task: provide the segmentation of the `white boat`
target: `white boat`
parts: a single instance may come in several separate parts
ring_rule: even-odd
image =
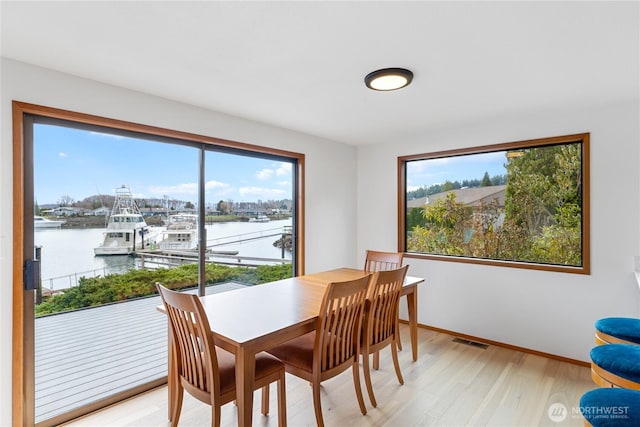
[[[270,220],[266,215],[262,214],[261,214],[256,217],[253,217],[249,219],[249,222],[269,222]]]
[[[175,214],[169,216],[168,223],[165,229],[162,231],[159,242],[157,244],[157,248],[161,250],[192,250],[197,248],[198,242],[198,216],[193,214]]]
[[[41,216],[34,216],[34,229],[39,229],[60,228],[66,221],[60,220],[51,220]]]
[[[103,241],[99,247],[94,248],[94,253],[99,256],[108,255],[127,255],[132,254],[137,250],[148,248],[157,238],[157,231],[148,227],[133,197],[129,188],[124,185],[116,189],[116,196],[113,208],[109,217],[106,230],[104,233]]]

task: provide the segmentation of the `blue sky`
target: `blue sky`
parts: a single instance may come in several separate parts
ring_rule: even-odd
[[[165,195],[172,199],[197,202],[198,160],[198,150],[194,148],[48,125],[36,125],[34,129],[34,156],[35,198],[39,205],[57,203],[64,195],[78,201],[92,195],[103,194],[114,195],[116,186],[127,185],[136,198],[161,198]],[[220,200],[247,201],[292,199],[292,173],[291,164],[276,161],[207,151],[205,158],[206,204],[215,204]]]
[[[427,186],[444,183],[447,180],[451,182],[476,179],[481,180],[487,171],[490,177],[497,175],[505,175],[506,171],[504,165],[506,162],[505,151],[498,152],[464,155],[453,157],[447,157],[417,161],[407,162],[407,187],[408,191],[414,190],[423,186]]]

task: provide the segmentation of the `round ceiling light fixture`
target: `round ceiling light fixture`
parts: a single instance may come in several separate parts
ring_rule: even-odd
[[[367,87],[373,90],[382,91],[388,91],[400,89],[410,84],[413,78],[413,74],[410,70],[402,68],[386,68],[371,72],[364,79]]]

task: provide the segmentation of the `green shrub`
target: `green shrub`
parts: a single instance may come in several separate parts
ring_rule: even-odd
[[[42,303],[35,307],[36,316],[74,310],[82,308],[106,304],[158,294],[154,283],[158,282],[171,289],[179,289],[198,286],[198,264],[190,264],[168,269],[146,270],[132,270],[123,274],[113,274],[102,277],[80,278],[78,286],[66,290],[58,294],[44,298]],[[205,281],[206,285],[231,281],[254,285],[282,279],[292,276],[292,265],[284,264],[272,266],[246,267],[234,267],[216,264],[206,264],[205,269]]]

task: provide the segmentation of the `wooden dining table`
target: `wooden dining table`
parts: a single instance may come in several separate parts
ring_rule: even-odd
[[[216,345],[236,355],[236,389],[239,426],[252,426],[252,421],[255,365],[255,354],[315,330],[320,307],[327,283],[351,280],[361,277],[368,273],[362,270],[346,268],[338,269],[295,277],[221,293],[204,296],[200,298],[212,329]],[[417,284],[424,282],[422,278],[407,276],[404,283],[402,294],[407,296],[409,322],[413,361],[417,360]],[[168,382],[169,404],[169,419],[173,416],[172,395],[175,391],[172,378],[173,367],[171,345],[169,345],[169,371]],[[164,307],[158,307],[159,311],[164,311]]]

